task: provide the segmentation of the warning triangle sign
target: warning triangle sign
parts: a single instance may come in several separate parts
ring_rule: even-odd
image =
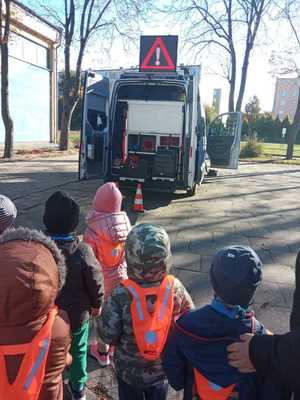
[[[177,56],[178,36],[141,36],[140,61],[140,71],[151,72],[158,72],[163,71],[176,72]]]

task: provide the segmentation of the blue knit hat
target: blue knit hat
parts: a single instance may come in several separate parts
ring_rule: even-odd
[[[222,299],[226,303],[232,305],[238,305],[247,307],[251,301],[256,289],[262,280],[262,263],[255,251],[249,247],[245,246],[234,245],[223,248],[217,252],[213,259],[210,270],[210,276],[212,285],[216,295]]]
[[[17,214],[17,210],[14,203],[7,197],[3,195],[0,195],[0,234],[6,230],[7,228],[11,228],[14,224]]]

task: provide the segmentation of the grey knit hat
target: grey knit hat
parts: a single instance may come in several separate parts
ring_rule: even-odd
[[[13,226],[17,215],[17,211],[16,207],[12,201],[7,197],[3,195],[0,195],[0,235],[5,230]]]
[[[139,224],[132,229],[127,238],[125,247],[127,267],[128,277],[138,282],[160,282],[169,271],[171,264],[171,258],[170,241],[167,232],[162,227],[149,224]]]

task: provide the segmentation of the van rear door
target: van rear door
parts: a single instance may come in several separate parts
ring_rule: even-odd
[[[85,73],[84,86],[82,122],[80,143],[79,166],[79,180],[93,178],[99,178],[104,177],[107,171],[109,123],[109,79],[98,73],[89,70]]]
[[[210,165],[214,168],[238,169],[238,165],[240,149],[240,145],[242,122],[242,112],[231,112],[229,113],[221,114],[208,126],[207,148],[207,152],[210,158]]]

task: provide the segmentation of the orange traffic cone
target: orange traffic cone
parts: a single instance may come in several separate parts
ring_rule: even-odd
[[[134,201],[133,210],[133,211],[138,212],[144,212],[143,202],[142,187],[141,183],[138,183],[137,188],[137,189]]]

